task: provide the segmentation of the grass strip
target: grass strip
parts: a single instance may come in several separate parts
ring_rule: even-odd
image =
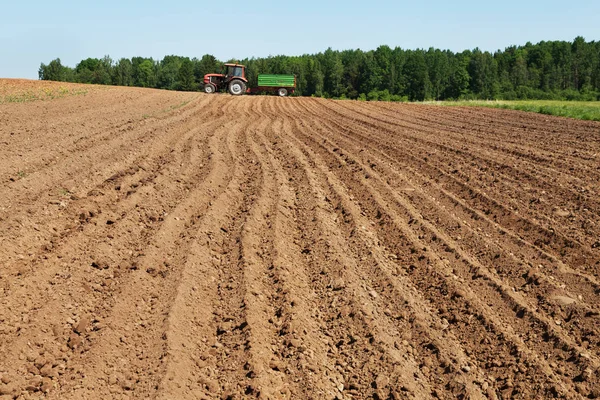
[[[426,102],[423,104],[433,104],[443,106],[470,106],[509,109],[565,117],[582,120],[595,121],[600,121],[600,101],[591,102],[579,101],[522,100],[514,101],[506,101],[502,100],[486,101],[476,101],[452,101]]]

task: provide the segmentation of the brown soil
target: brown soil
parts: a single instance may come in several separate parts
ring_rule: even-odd
[[[0,110],[0,399],[217,399],[584,398],[600,397],[600,124],[504,110],[336,101],[318,99],[211,95],[126,88],[71,87],[22,81],[0,81],[1,95],[44,90],[62,94],[43,101],[3,102]]]

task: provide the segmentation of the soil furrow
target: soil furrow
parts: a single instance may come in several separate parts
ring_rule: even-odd
[[[232,394],[243,385],[244,373],[242,358],[247,351],[249,331],[244,301],[245,282],[242,262],[241,231],[247,219],[244,215],[253,202],[257,176],[259,168],[253,160],[241,160],[239,156],[243,149],[249,150],[246,144],[246,128],[235,124],[234,128],[225,131],[228,151],[232,156],[231,175],[218,175],[211,181],[217,191],[206,191],[205,200],[209,207],[198,222],[173,305],[169,313],[166,336],[168,343],[165,371],[161,380],[159,391],[159,398],[197,398],[231,392]],[[226,371],[239,371],[235,380],[226,382],[218,379]],[[237,368],[232,367],[230,363],[238,363]]]
[[[449,291],[452,296],[455,290],[459,290],[456,286],[448,282],[442,286],[447,286]],[[487,311],[488,316],[485,318],[488,320],[488,324],[494,322],[493,312]],[[513,337],[512,341],[517,345],[522,344],[520,340],[514,337]],[[366,199],[364,200],[364,204],[369,204],[373,202],[373,200],[378,201],[371,197],[370,200]],[[509,335],[506,336],[513,336],[509,334],[507,333],[513,331],[511,329],[502,328],[503,332]],[[472,296],[469,300],[472,305],[478,303],[474,300],[475,296]],[[377,203],[379,203],[379,209],[384,209],[383,204],[381,198]],[[416,242],[413,248],[419,248],[424,246]],[[476,309],[485,314],[484,308],[477,306]],[[330,164],[330,168],[335,171],[338,171],[339,169],[334,167]],[[466,317],[472,315],[472,311],[467,313]],[[517,376],[507,378],[512,380],[513,379],[518,378]],[[548,373],[549,369],[546,365],[546,373]],[[346,175],[346,180],[348,183],[348,175]],[[314,140],[314,137],[311,136],[311,140]],[[467,311],[470,307],[466,306]],[[473,329],[472,325],[468,328]],[[357,195],[358,191],[353,193]],[[437,252],[442,254],[444,253],[439,251]],[[520,352],[523,350],[519,350],[519,354]],[[390,235],[385,235],[388,237]],[[437,253],[434,253],[434,257],[435,255]],[[458,297],[463,297],[462,295]],[[510,312],[510,308],[508,311]],[[511,347],[515,345],[511,345]],[[441,261],[443,260],[438,260]],[[457,271],[452,271],[455,272]],[[583,366],[586,367],[588,366]]]
[[[368,106],[370,108],[376,107],[378,114],[390,118],[380,119],[379,121],[405,128],[410,128],[426,134],[434,133],[444,135],[444,139],[450,143],[459,143],[463,146],[450,146],[454,147],[463,147],[467,143],[472,145],[465,148],[470,149],[474,146],[480,146],[486,150],[501,151],[517,158],[532,159],[538,167],[548,165],[561,167],[556,172],[569,171],[568,175],[571,179],[576,178],[571,172],[576,169],[572,168],[580,163],[588,164],[588,167],[592,167],[594,163],[589,163],[590,158],[572,157],[573,152],[578,156],[578,151],[568,150],[564,153],[557,151],[546,151],[538,146],[544,141],[533,141],[515,140],[522,135],[523,130],[530,131],[532,126],[524,125],[506,128],[497,123],[498,119],[491,116],[486,117],[486,125],[477,129],[472,133],[468,130],[462,128],[464,121],[460,128],[450,129],[441,115],[436,116],[435,120],[440,125],[436,128],[436,123],[432,123],[432,119],[420,110],[416,109],[412,112],[408,111],[401,114],[396,113],[390,114],[380,111],[386,107]],[[500,133],[496,140],[482,140],[481,129],[486,131],[486,138],[494,137]],[[349,104],[348,109],[356,111],[355,105]],[[402,118],[403,125],[396,124],[399,117]],[[560,118],[552,118],[560,122]],[[362,115],[370,116],[367,112]],[[591,173],[595,173],[592,168]]]
[[[176,207],[158,218],[165,219],[155,237],[136,259],[134,272],[115,297],[115,305],[104,321],[111,329],[99,338],[85,358],[98,368],[110,371],[105,389],[112,394],[133,393],[138,397],[143,398],[154,392],[163,378],[166,361],[174,350],[169,346],[176,338],[172,338],[170,310],[178,306],[182,287],[189,284],[185,268],[189,262],[192,244],[196,239],[197,225],[218,193],[223,191],[231,172],[226,168],[227,152],[224,137],[234,131],[230,125],[224,124],[211,139],[209,143],[211,164],[209,173],[199,181],[206,183],[186,190],[186,197],[178,201]],[[113,348],[114,355],[110,358],[99,352],[107,346]],[[202,158],[193,160],[196,165],[207,160]]]
[[[247,399],[600,398],[600,184],[600,124],[504,110],[298,98],[192,93],[78,85],[85,94],[44,101],[0,104],[0,232],[0,399]],[[0,87],[35,87],[38,83],[0,81]]]
[[[504,206],[502,202],[491,197],[489,193],[476,189],[470,182],[461,180],[453,174],[445,171],[439,167],[432,164],[428,158],[423,159],[408,151],[399,146],[388,144],[388,139],[378,141],[378,145],[385,149],[389,149],[391,155],[401,150],[401,155],[394,156],[394,161],[406,165],[405,159],[410,159],[418,168],[415,173],[428,172],[427,178],[429,181],[442,183],[445,189],[456,194],[467,202],[473,208],[490,216],[507,231],[511,231],[517,228],[518,236],[532,243],[541,250],[549,251],[566,263],[580,268],[585,271],[594,273],[600,266],[600,259],[580,244],[560,234],[557,227],[544,228],[537,221],[523,217],[511,207]],[[372,140],[370,136],[357,133],[367,141]],[[595,243],[592,235],[588,240]],[[495,194],[502,196],[499,192]]]
[[[433,212],[445,208],[439,204],[440,194],[425,199],[418,193],[423,185],[409,182],[405,177],[400,176],[401,180],[389,181],[398,172],[393,172],[385,175],[385,185],[380,179],[379,184],[385,186],[385,190],[392,191],[390,186],[409,188],[410,196],[405,196],[406,191],[395,192],[392,196],[392,202],[408,203],[413,210],[406,217],[412,220],[419,220],[421,215],[431,224],[443,227],[452,238],[453,247],[459,248],[465,259],[472,259],[477,264],[481,263],[491,266],[501,264],[503,268],[490,268],[505,281],[507,286],[513,288],[522,288],[522,296],[526,293],[527,301],[544,310],[546,314],[551,315],[561,320],[561,325],[570,332],[567,336],[588,336],[592,351],[598,339],[592,332],[597,331],[597,322],[579,317],[598,309],[598,286],[593,277],[580,276],[560,263],[550,271],[548,267],[532,268],[532,263],[540,261],[540,254],[527,255],[522,246],[523,243],[496,245],[507,241],[492,224],[481,224],[485,219],[485,215],[473,220],[468,214],[458,217],[446,212]],[[343,162],[360,164],[363,169],[376,177],[380,175],[379,171],[387,171],[386,163],[379,159],[373,153],[361,154],[362,162],[343,156]],[[478,251],[465,257],[462,243],[467,243],[470,249],[489,249],[484,252]],[[351,144],[350,150],[345,144],[346,153],[358,153],[358,147]],[[377,169],[369,168],[367,164],[377,162]],[[564,303],[568,299],[573,299],[569,308]],[[451,202],[447,208],[457,210]],[[329,147],[339,147],[339,141]],[[484,236],[480,235],[481,230],[489,233]],[[439,237],[439,233],[433,232],[433,237]],[[465,224],[465,219],[471,219],[469,224]],[[419,206],[419,212],[414,208]],[[364,143],[357,146],[364,147]],[[474,268],[480,269],[481,265]]]
[[[278,191],[279,200],[274,210],[273,243],[273,256],[269,276],[277,290],[272,299],[275,303],[277,309],[272,322],[277,331],[278,338],[275,352],[277,357],[268,365],[273,370],[285,373],[288,379],[294,382],[290,392],[291,398],[323,398],[332,397],[338,390],[334,382],[327,380],[325,370],[334,370],[334,364],[326,357],[329,350],[327,336],[323,334],[325,323],[319,319],[313,319],[315,310],[319,309],[316,294],[311,288],[306,257],[311,251],[301,245],[302,229],[298,223],[299,201],[295,188],[289,184],[294,179],[285,172],[285,168],[274,147],[281,142],[281,135],[289,129],[280,118],[277,126],[264,133],[256,132],[271,164]]]
[[[408,314],[406,310],[400,311],[393,301],[387,304],[393,311],[380,304],[365,306],[360,312],[367,316],[367,322],[375,331],[373,338],[379,346],[388,347],[384,351],[392,355],[394,365],[403,364],[405,369],[412,363],[414,378],[413,378],[410,372],[405,370],[401,373],[397,368],[389,375],[379,376],[379,380],[388,382],[385,387],[379,387],[379,390],[375,392],[375,395],[384,396],[380,393],[386,393],[385,398],[392,393],[413,392],[413,396],[419,393],[429,393],[430,389],[423,389],[423,385],[428,386],[423,382],[415,384],[411,382],[415,377],[418,381],[423,379],[423,375],[419,371],[411,353],[415,354],[417,350],[393,340],[388,335],[395,332],[395,336],[410,337],[410,333],[400,334],[399,333],[406,330],[405,322],[401,323],[401,327],[395,327],[398,323],[387,322],[381,321],[384,315],[391,320],[400,320],[404,319],[412,321],[414,317]],[[351,288],[355,292],[361,291],[359,303],[364,303],[366,299],[370,299],[374,296],[379,299],[378,291],[383,287],[391,287],[390,282],[384,283],[369,279],[363,276],[360,280],[364,280],[362,288]],[[367,266],[371,263],[366,253],[360,255],[360,260],[356,259],[347,259],[344,264],[348,266],[356,265],[356,268],[362,271],[368,271]],[[413,327],[414,331],[420,335],[426,332],[426,327],[417,323]],[[330,199],[328,203],[335,202],[336,194],[330,193],[326,197]],[[426,364],[432,365],[431,360],[425,360],[420,366],[427,370]],[[429,345],[432,350],[436,346],[425,339],[424,345]],[[358,278],[347,270],[344,275],[350,275],[350,279]],[[383,271],[380,269],[376,269],[375,274],[381,275]],[[385,263],[382,258],[379,252],[379,263]],[[464,384],[457,383],[457,387],[465,387]],[[373,317],[374,312],[379,319],[378,320]],[[378,387],[375,381],[372,387]],[[312,176],[315,172],[311,172],[308,176]],[[397,290],[395,295],[401,294]],[[394,291],[387,296],[394,295]],[[293,147],[291,144],[285,147]],[[393,380],[391,385],[389,379]],[[373,303],[380,303],[379,300]],[[296,157],[306,157],[296,155]],[[333,207],[329,203],[328,207]],[[370,290],[365,288],[370,286]],[[381,295],[386,296],[386,292]],[[408,305],[408,300],[404,302]]]
[[[460,218],[445,212],[437,215],[427,216],[428,212],[422,212],[430,222],[444,227],[457,241],[469,243],[469,247],[476,249],[485,248],[489,251],[473,253],[470,257],[477,259],[490,255],[486,262],[493,265],[501,263],[507,267],[495,271],[510,281],[509,287],[525,287],[526,291],[532,290],[536,305],[542,308],[550,314],[554,314],[561,295],[576,299],[579,295],[569,294],[571,288],[585,294],[586,302],[592,304],[592,310],[588,307],[569,308],[569,316],[564,319],[572,320],[571,324],[584,332],[594,331],[596,327],[587,320],[580,320],[575,316],[596,310],[598,302],[598,285],[592,276],[580,276],[560,262],[549,272],[547,267],[532,270],[531,265],[544,259],[548,255],[536,254],[530,257],[519,257],[523,251],[521,242],[515,246],[510,243],[505,244],[509,249],[498,248],[496,243],[505,241],[506,234],[498,234],[498,230],[491,224],[480,224],[487,219],[484,214],[472,219],[468,213]],[[421,204],[421,210],[435,210],[445,207],[439,203],[447,193],[426,199],[418,195],[426,186],[433,187],[419,182],[409,182],[400,172],[394,171],[386,175],[386,184],[407,188],[399,191],[404,197],[408,197],[412,204]],[[378,150],[372,146],[358,143],[345,152],[360,154],[363,160],[361,167],[370,174],[379,175],[379,171],[387,171],[387,160],[378,159],[376,155]],[[490,232],[484,237],[468,225],[482,226],[477,230]],[[344,163],[357,164],[356,160],[343,155]],[[447,208],[456,210],[455,203],[450,203]],[[390,182],[391,178],[399,176],[402,180]],[[369,152],[365,154],[359,150],[369,147]],[[465,224],[465,218],[471,220],[471,224]],[[340,134],[340,136],[347,137],[352,141],[349,135]],[[423,202],[430,203],[425,209]],[[329,147],[336,148],[338,144],[333,144]],[[551,297],[541,295],[547,292]],[[591,335],[592,343],[596,341]],[[584,326],[578,327],[581,321]],[[343,153],[337,149],[338,155]],[[461,201],[453,197],[453,201]],[[473,244],[483,241],[480,245]]]
[[[570,181],[566,185],[556,178],[561,171],[551,167],[548,173],[543,173],[540,160],[534,160],[534,164],[524,164],[520,159],[527,159],[529,154],[510,158],[503,156],[493,158],[489,157],[482,158],[477,155],[486,153],[480,149],[473,150],[470,146],[465,146],[464,141],[459,138],[460,142],[442,148],[445,157],[458,153],[456,161],[450,164],[440,164],[445,170],[468,182],[469,178],[478,177],[470,185],[480,185],[484,190],[490,190],[511,195],[514,209],[518,209],[522,213],[529,213],[536,219],[543,221],[545,225],[557,229],[564,230],[563,226],[568,227],[571,232],[577,234],[581,227],[587,225],[586,229],[590,229],[589,219],[597,213],[600,208],[595,195],[596,191],[582,180]],[[445,132],[434,133],[426,147],[431,147],[433,143],[441,137],[447,137]],[[562,170],[571,172],[576,165],[571,162]],[[438,157],[438,153],[431,153],[429,158],[434,159]],[[579,176],[590,176],[589,172],[579,172]],[[557,198],[561,198],[561,202],[553,202]],[[523,192],[527,192],[527,196],[523,196]],[[533,169],[527,166],[533,165]],[[477,159],[477,163],[472,162]]]
[[[168,267],[157,260],[151,259],[152,265],[142,265],[146,251],[144,241],[151,241],[153,237],[151,231],[158,229],[158,237],[172,233],[172,229],[165,228],[170,222],[164,222],[166,214],[180,202],[176,197],[187,189],[168,176],[164,190],[170,186],[172,193],[164,199],[164,203],[137,205],[152,196],[163,178],[155,175],[151,181],[144,182],[146,188],[129,196],[123,196],[122,205],[112,204],[116,196],[103,196],[108,203],[104,203],[101,199],[90,205],[89,213],[97,217],[72,236],[68,242],[62,243],[43,257],[46,263],[51,263],[54,259],[75,263],[72,267],[65,269],[61,272],[51,269],[21,280],[22,284],[32,285],[36,282],[43,283],[37,293],[23,292],[23,298],[31,305],[24,317],[29,325],[36,326],[35,332],[40,335],[49,329],[54,331],[57,340],[46,345],[37,344],[42,348],[56,353],[56,358],[65,356],[57,353],[57,346],[62,353],[75,350],[75,354],[88,350],[101,328],[106,326],[101,319],[111,317],[105,305],[114,303],[112,298],[124,285],[137,270],[145,276],[149,274],[162,277],[170,272]],[[68,333],[79,319],[89,320],[85,332]],[[55,304],[56,292],[70,296],[68,304]],[[205,162],[206,153],[199,151],[197,163]],[[88,210],[84,208],[85,219],[89,219]],[[41,289],[50,283],[51,291]],[[196,179],[201,177],[197,174],[187,178]],[[66,316],[56,317],[56,311]],[[44,296],[46,300],[37,299],[36,296]],[[128,244],[130,251],[121,247]],[[70,362],[66,362],[65,367],[68,371]],[[128,242],[120,239],[129,236]],[[192,130],[188,135],[199,133]],[[150,303],[156,300],[145,298]],[[68,355],[68,360],[77,357]],[[176,233],[171,240],[177,240]],[[200,175],[205,170],[199,169]]]
[[[519,154],[514,158],[507,158],[506,156],[490,157],[496,151],[485,151],[485,149],[465,145],[465,137],[460,137],[453,142],[448,142],[448,133],[444,131],[436,132],[424,127],[419,127],[418,135],[413,134],[410,126],[403,127],[399,132],[388,124],[384,129],[392,133],[399,133],[395,139],[412,140],[406,144],[410,148],[424,144],[424,149],[432,149],[439,148],[446,157],[454,154],[458,154],[456,165],[449,164],[448,168],[454,174],[465,175],[465,171],[472,170],[471,176],[478,176],[482,179],[488,180],[492,179],[491,186],[510,185],[517,186],[517,193],[524,189],[518,182],[525,180],[534,182],[540,177],[539,181],[545,183],[536,191],[528,185],[526,189],[531,192],[532,197],[544,197],[541,193],[553,187],[560,193],[569,193],[568,198],[574,199],[572,205],[566,209],[578,210],[577,216],[587,210],[598,210],[598,205],[594,198],[594,190],[585,196],[592,189],[585,185],[581,179],[569,181],[569,185],[562,186],[554,185],[557,175],[561,175],[562,171],[550,167],[548,173],[543,173],[542,162],[538,159],[533,160],[536,164],[526,161],[530,154]],[[360,119],[365,124],[374,126],[379,125],[368,119]],[[573,164],[569,163],[563,170],[568,171],[573,170]],[[435,152],[428,152],[431,159],[435,158],[439,154]],[[525,209],[530,208],[531,204],[523,204]],[[486,153],[487,157],[482,159],[479,155]],[[546,214],[539,213],[541,218],[546,218]],[[514,200],[518,203],[520,197],[515,197]],[[546,204],[537,202],[538,207]],[[495,150],[500,145],[494,145]],[[523,170],[530,170],[529,174]],[[548,215],[555,215],[551,211]],[[478,164],[471,161],[477,160]],[[494,174],[488,174],[491,170]],[[511,193],[516,190],[506,192]]]
[[[361,278],[350,276],[364,281],[362,290],[375,300],[370,308],[362,312],[373,319],[369,321],[375,331],[374,337],[380,345],[387,347],[386,351],[391,352],[395,359],[394,365],[402,365],[402,370],[396,368],[390,377],[394,382],[387,387],[380,388],[376,393],[381,397],[407,392],[412,396],[421,397],[426,393],[435,396],[442,396],[439,387],[443,387],[458,396],[468,394],[476,397],[482,388],[476,387],[484,381],[476,378],[478,372],[474,370],[471,376],[461,376],[460,369],[451,367],[453,363],[463,364],[464,368],[469,368],[469,357],[460,351],[458,345],[453,348],[443,345],[442,341],[451,343],[456,340],[444,331],[443,324],[423,301],[415,298],[414,287],[397,280],[399,268],[395,255],[388,253],[379,243],[376,236],[364,225],[365,221],[362,211],[350,199],[338,182],[327,176],[329,184],[335,187],[336,194],[329,195],[331,202],[337,205],[335,209],[347,240],[352,246],[352,252],[357,261],[357,268],[364,274]],[[408,344],[407,339],[413,339],[419,337],[418,346]],[[436,383],[425,383],[428,379]],[[405,339],[400,342],[396,338]]]
[[[11,203],[16,204],[26,201],[29,205],[28,210],[17,210],[17,215],[0,223],[5,231],[11,233],[14,239],[5,241],[4,246],[9,246],[18,254],[31,254],[28,259],[34,259],[44,253],[42,246],[52,246],[58,237],[55,231],[62,233],[69,230],[70,224],[65,227],[55,224],[54,219],[59,219],[63,210],[68,213],[80,213],[79,207],[85,207],[86,203],[98,202],[97,196],[109,191],[118,190],[123,196],[132,194],[138,186],[158,172],[160,168],[168,164],[168,159],[173,156],[173,148],[181,138],[177,132],[179,121],[172,122],[176,132],[164,138],[155,135],[152,140],[145,139],[148,145],[136,154],[127,149],[127,156],[115,164],[115,159],[111,158],[106,161],[107,170],[102,171],[91,169],[94,181],[77,180],[77,176],[70,171],[67,179],[63,170],[69,167],[68,163],[60,165],[60,170],[50,176],[44,175],[39,178],[44,181],[43,190],[39,190],[40,186],[33,183],[32,187],[38,192],[34,196],[32,190],[12,190]],[[128,188],[119,184],[119,179],[132,174],[132,180],[139,176],[137,183],[132,183],[133,187]],[[37,241],[22,242],[18,238],[31,236],[34,230]],[[33,222],[28,224],[19,223],[24,214]],[[98,168],[102,163],[94,162],[94,157],[90,156],[88,161]],[[111,157],[123,157],[122,152],[115,152]],[[166,143],[165,138],[171,138]]]

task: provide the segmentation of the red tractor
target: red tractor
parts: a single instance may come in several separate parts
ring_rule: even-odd
[[[226,88],[231,95],[240,95],[246,93],[248,81],[246,75],[245,66],[238,64],[225,64],[225,74],[206,74],[204,77],[204,91],[207,93],[213,93]]]

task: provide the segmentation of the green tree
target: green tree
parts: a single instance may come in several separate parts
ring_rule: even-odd
[[[436,100],[440,100],[443,96],[449,83],[449,68],[448,55],[440,50],[436,49],[430,48],[425,56],[427,67],[429,74],[429,78],[431,85],[431,96]]]
[[[111,57],[106,54],[100,61],[99,68],[96,75],[97,83],[102,84],[108,85],[112,84],[113,66],[113,61]]]
[[[409,53],[404,68],[404,77],[406,81],[406,94],[411,101],[423,101],[430,97],[430,89],[431,85],[429,79],[427,68],[423,51],[418,50]]]
[[[467,68],[470,62],[470,58],[466,55],[459,55],[450,59],[449,68],[449,72],[448,85],[444,93],[444,99],[458,99],[467,94],[469,89],[470,77]]]
[[[387,90],[390,92],[394,92],[397,77],[394,62],[393,51],[388,45],[381,45],[373,52],[374,68],[374,72],[378,77],[376,90]]]
[[[94,73],[99,68],[100,60],[96,58],[87,58],[76,65],[75,69],[76,77],[77,81],[81,83],[98,83],[94,81]]]
[[[591,46],[588,45],[583,37],[579,36],[573,41],[572,48],[572,73],[573,89],[578,90],[582,90],[585,86],[589,86],[591,84],[592,70],[592,63]]]
[[[600,93],[600,41],[593,44],[591,52],[592,62],[592,83],[594,90]],[[600,101],[600,94],[597,96]]]
[[[323,55],[322,65],[324,66],[324,91],[334,97],[338,97],[345,93],[344,87],[342,83],[344,68],[338,51],[334,51],[330,48],[328,48]]]
[[[154,87],[156,82],[154,70],[154,63],[149,59],[145,59],[139,64],[137,69],[138,85],[142,87]]]
[[[122,58],[117,61],[114,70],[113,81],[115,85],[124,86],[133,86],[133,68],[131,60],[126,58]]]
[[[554,42],[552,46],[552,56],[554,60],[553,76],[552,79],[557,89],[565,90],[571,87],[572,79],[571,80],[572,70],[572,63],[571,44],[567,42]]]
[[[359,97],[359,91],[360,65],[364,56],[363,52],[360,50],[349,50],[342,52],[341,56],[344,69],[342,82],[345,87],[345,92],[350,99],[355,99]]]
[[[39,69],[38,74],[40,80],[65,81],[66,79],[65,66],[64,68],[62,64],[60,58],[56,58],[46,65],[42,62]]]
[[[192,61],[188,58],[184,58],[179,69],[178,82],[179,89],[185,91],[191,91],[195,89],[195,83],[193,66]]]
[[[111,76],[112,68],[112,59],[108,56],[106,56],[101,59],[94,58],[90,58],[83,60],[76,66],[75,71],[77,81],[81,83],[102,84],[111,84],[112,82]]]
[[[375,60],[373,51],[369,51],[365,53],[359,68],[359,91],[361,92],[368,93],[381,87],[383,79],[380,68],[378,66]]]
[[[324,85],[324,75],[321,69],[320,63],[316,60],[310,57],[307,61],[307,95],[314,95],[320,97],[323,95]]]
[[[469,67],[469,73],[471,78],[470,87],[472,92],[484,99],[494,99],[498,90],[497,65],[495,60],[489,52],[482,52],[478,49],[475,49],[472,54]]]
[[[182,62],[182,57],[170,55],[166,56],[160,61],[157,76],[157,83],[159,88],[163,88],[173,90],[179,89],[179,72]]]

